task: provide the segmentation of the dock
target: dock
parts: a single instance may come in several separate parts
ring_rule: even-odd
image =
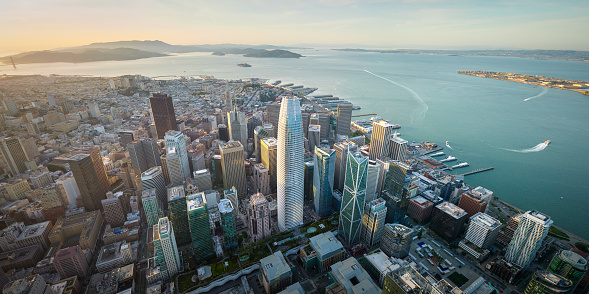
[[[371,113],[367,114],[362,114],[352,115],[352,117],[356,117],[369,116],[377,115],[377,113]]]
[[[489,167],[487,168],[483,168],[474,170],[460,175],[461,176],[465,176],[474,174],[487,171],[492,170],[495,168],[493,167]]]

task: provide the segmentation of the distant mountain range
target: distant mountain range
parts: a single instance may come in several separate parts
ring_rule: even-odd
[[[160,41],[156,40],[154,41],[124,41],[97,43],[75,47],[61,48],[51,50],[26,52],[10,56],[0,57],[0,62],[11,65],[13,60],[15,64],[61,62],[80,63],[98,61],[109,61],[132,60],[146,58],[167,56],[170,54],[196,52],[221,52],[227,54],[242,54],[246,57],[275,58],[300,58],[302,55],[285,50],[289,47],[284,47],[269,45],[263,45],[255,46],[235,44],[203,45],[173,45]]]
[[[429,54],[459,56],[490,56],[513,57],[540,59],[553,59],[577,61],[589,61],[589,51],[556,50],[430,50],[408,49],[389,50],[369,49],[349,49],[332,49],[338,51],[367,52],[386,53],[409,54]]]

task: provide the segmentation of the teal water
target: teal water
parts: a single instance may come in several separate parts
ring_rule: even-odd
[[[493,191],[495,196],[522,209],[536,209],[550,215],[557,225],[587,239],[589,235],[586,216],[589,208],[589,171],[589,97],[573,92],[468,76],[458,74],[458,70],[482,70],[511,72],[589,81],[589,64],[578,62],[497,57],[479,57],[390,54],[300,50],[307,57],[299,59],[256,59],[232,55],[212,56],[208,53],[196,53],[134,61],[75,64],[52,64],[20,65],[17,71],[5,66],[0,67],[0,74],[72,74],[102,76],[113,76],[127,74],[140,74],[152,77],[172,75],[185,76],[212,75],[218,78],[265,78],[320,88],[315,94],[331,94],[348,100],[363,108],[355,113],[376,113],[392,122],[402,124],[402,137],[410,141],[430,141],[442,144],[447,140],[455,151],[445,148],[445,152],[471,165],[456,171],[461,173],[494,165],[495,170],[465,177],[465,181],[471,185],[485,187]],[[551,140],[549,147],[537,152],[515,152],[534,147],[546,140]],[[251,68],[236,67],[241,62],[252,64]]]

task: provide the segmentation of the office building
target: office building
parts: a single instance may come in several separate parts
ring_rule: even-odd
[[[209,216],[206,199],[203,192],[186,196],[187,206],[188,221],[193,248],[193,252],[198,263],[204,261],[215,256],[215,252],[213,248],[213,244]]]
[[[226,85],[225,98],[225,112],[229,112],[233,110],[234,107],[231,95],[229,88],[229,83],[228,81]]]
[[[394,125],[382,120],[373,123],[370,145],[369,152],[369,156],[370,160],[383,159],[387,159],[390,153],[391,138],[393,134]]]
[[[334,177],[334,189],[338,190],[343,191],[346,172],[346,164],[349,153],[353,153],[358,152],[357,145],[351,142],[345,141],[341,141],[343,142],[338,142],[334,144],[334,149],[336,152],[335,170]]]
[[[522,215],[521,219],[512,239],[507,248],[507,251],[505,256],[507,261],[523,268],[523,269],[527,269],[535,257],[537,252],[548,233],[549,229],[553,222],[550,217],[535,210],[531,210]]]
[[[243,146],[247,146],[247,141],[248,135],[246,118],[244,113],[239,111],[231,111],[227,113],[230,138],[230,140],[239,141]]]
[[[123,267],[133,262],[133,250],[130,244],[124,241],[121,241],[114,243],[103,246],[99,251],[98,256],[96,263],[96,269],[101,273],[105,273],[113,270],[117,268]]]
[[[304,163],[304,192],[305,198],[313,200],[313,188],[314,166],[314,162],[312,161],[308,161]],[[338,208],[334,211],[339,211],[339,206]],[[334,210],[333,207],[332,210]]]
[[[326,217],[331,214],[332,196],[334,180],[335,158],[335,151],[331,149],[322,149],[315,146],[314,155],[314,168],[313,191],[313,198],[315,211],[319,217]]]
[[[498,234],[496,241],[499,244],[506,247],[510,243],[517,228],[521,219],[522,214],[518,214],[511,217],[505,229],[501,230]]]
[[[470,218],[470,223],[467,231],[465,236],[465,240],[471,243],[479,248],[486,249],[490,249],[494,242],[501,226],[501,222],[487,214],[479,212]]]
[[[311,114],[309,122],[310,126],[311,124],[316,125],[320,125],[320,139],[323,140],[327,140],[330,135],[330,127],[331,119],[330,114],[321,112],[323,113],[315,113]]]
[[[188,221],[187,208],[187,204],[184,190],[183,186],[177,186],[175,187],[168,188],[168,199],[169,219],[172,224],[175,233],[176,243],[178,247],[182,247],[190,244],[191,242],[190,231]]]
[[[113,197],[101,200],[103,210],[104,214],[104,221],[109,224],[113,227],[118,227],[123,226],[126,220],[126,211],[123,206],[122,200],[118,197]]]
[[[167,154],[161,157],[162,163],[162,170],[167,177],[167,181],[166,181],[169,185],[174,186],[183,185],[185,180],[182,173],[181,158],[176,149],[175,148],[171,148],[167,150]]]
[[[78,238],[81,249],[94,249],[97,243],[99,235],[103,226],[103,219],[100,211],[93,211],[71,215],[70,215],[60,219],[56,222],[48,237],[50,244],[63,242],[64,243],[72,237]]]
[[[128,144],[135,141],[135,132],[131,130],[122,130],[118,132],[119,138],[119,143],[122,148],[126,148]]]
[[[157,139],[142,139],[140,140],[134,141],[126,145],[129,155],[133,169],[135,172],[135,174],[140,174],[144,172],[153,167],[162,166],[159,149],[157,143]]]
[[[369,202],[379,197],[380,194],[377,193],[378,184],[380,180],[379,175],[380,177],[380,170],[381,168],[380,163],[370,160],[369,163],[368,168],[367,183],[366,202]]]
[[[276,191],[277,185],[277,147],[278,147],[276,139],[272,137],[268,137],[261,140],[260,145],[261,143],[261,163],[268,168],[269,175],[270,179],[270,186],[272,191]]]
[[[270,182],[269,171],[267,167],[262,164],[255,164],[252,169],[252,176],[251,180],[252,186],[254,192],[259,193],[266,195],[271,194]]]
[[[182,262],[179,256],[178,248],[175,239],[173,228],[167,217],[159,219],[157,224],[153,228],[153,242],[155,254],[155,265],[159,267],[163,277],[170,280],[172,276],[179,272],[182,266]]]
[[[376,199],[366,203],[364,210],[364,215],[362,220],[361,239],[363,241],[367,248],[373,248],[379,245],[383,234],[385,224],[386,214],[387,209],[385,201],[380,198]]]
[[[343,260],[346,256],[346,251],[341,243],[338,241],[333,232],[329,231],[328,232],[317,235],[309,239],[309,244],[300,249],[300,256],[306,270],[308,271],[314,268],[320,272],[328,271],[332,265]]]
[[[270,137],[275,137],[277,134],[277,127],[279,122],[279,118],[281,113],[281,105],[282,104],[274,102],[276,103],[272,103],[266,104],[266,122],[273,125],[274,127],[274,133],[271,134]]]
[[[53,226],[51,221],[48,221],[25,226],[22,232],[18,237],[13,240],[14,245],[18,248],[24,248],[30,246],[37,245],[41,245],[46,250],[49,246],[49,241],[48,237],[52,230]]]
[[[277,152],[277,191],[278,213],[278,226],[282,232],[303,224],[304,183],[304,146],[300,103],[297,97],[286,97],[282,99],[278,129]]]
[[[41,275],[36,274],[31,276],[20,279],[8,282],[4,287],[2,293],[5,294],[42,294],[47,293],[45,289],[49,286]]]
[[[407,141],[397,136],[396,131],[395,133],[391,139],[390,145],[389,158],[394,161],[398,161],[403,162],[407,160],[408,158]]]
[[[163,173],[162,168],[158,166],[159,167],[153,167],[141,174],[141,181],[144,191],[146,190],[155,189],[155,194],[163,209],[167,207],[167,191]]]
[[[262,283],[267,294],[275,294],[284,289],[292,283],[292,274],[291,267],[285,259],[281,251],[276,251],[275,253],[260,260],[261,275]]]
[[[147,222],[150,227],[156,225],[159,219],[163,217],[163,210],[161,202],[159,199],[155,188],[143,190],[141,199],[142,201],[144,213]]]
[[[429,201],[421,196],[417,196],[410,199],[408,205],[407,213],[409,217],[410,217],[419,224],[422,224],[428,221],[433,211],[434,204]]]
[[[106,192],[100,184],[99,186],[99,176],[94,167],[92,157],[88,154],[77,154],[66,158],[69,164],[81,195],[86,211],[93,211],[101,208],[101,200],[106,198]],[[105,173],[103,166],[103,173]]]
[[[156,130],[157,135],[157,139],[164,139],[164,137],[168,131],[173,130],[178,131],[172,98],[172,97],[165,94],[160,94],[156,93],[151,97],[149,98],[152,115]]]
[[[523,293],[526,294],[548,294],[567,293],[571,293],[573,289],[573,284],[570,280],[558,275],[552,273],[547,271],[536,271],[532,276],[530,281],[525,289]]]
[[[193,172],[193,179],[192,183],[195,184],[199,191],[205,191],[213,189],[212,184],[211,175],[209,170],[207,169],[200,169],[202,170],[197,170]]]
[[[25,172],[27,169],[25,163],[26,161],[31,160],[27,156],[21,143],[20,139],[12,137],[8,137],[0,140],[0,150],[13,176],[15,176]]]
[[[390,257],[404,258],[408,255],[413,236],[415,235],[415,231],[403,225],[399,224],[385,224],[384,228],[384,232],[380,243],[380,247],[382,251]]]
[[[255,157],[257,162],[260,163],[262,162],[261,155],[261,140],[268,137],[273,137],[274,135],[274,126],[271,124],[265,124],[261,126],[257,126],[254,130],[254,139]]]
[[[230,189],[226,190],[223,191],[224,195],[224,199],[226,199],[230,200],[234,209],[234,214],[236,214],[237,215],[239,211],[239,200],[237,192],[234,186]]]
[[[10,115],[15,116],[18,114],[19,110],[19,109],[16,103],[13,99],[3,99],[2,102],[4,109],[10,113]]]
[[[443,202],[435,207],[433,211],[432,220],[430,224],[430,229],[449,243],[453,241],[461,235],[464,230],[464,226],[468,220],[468,215],[463,209],[449,202]]]
[[[16,180],[12,182],[5,185],[6,189],[6,193],[8,194],[8,199],[12,201],[20,200],[25,198],[27,192],[31,191],[31,188],[27,180],[23,179],[16,179]]]
[[[342,136],[347,136],[350,134],[351,124],[352,113],[353,107],[351,103],[341,103],[337,105],[337,121],[336,119],[337,129],[336,134]]]
[[[219,124],[218,127],[218,134],[219,140],[226,142],[230,140],[230,135],[228,126],[224,124]]]
[[[427,278],[422,275],[411,265],[406,265],[401,268],[391,272],[385,276],[382,294],[407,293],[442,293],[446,294],[459,293],[463,293],[460,289],[451,285],[444,278],[438,281],[434,280],[427,276]]]
[[[189,162],[191,165],[191,170],[194,174],[194,172],[199,170],[206,169],[206,163],[204,153],[202,150],[197,150],[189,153]]]
[[[53,180],[50,172],[48,171],[44,171],[30,175],[29,179],[34,189],[37,189],[49,186],[49,185],[53,184]]]
[[[186,144],[186,140],[183,134],[179,131],[171,131],[166,133],[164,137],[167,151],[168,154],[172,153],[176,153],[180,160],[180,168],[182,172],[182,178],[185,179],[190,177],[190,168]]]
[[[220,143],[219,146],[221,157],[221,165],[223,177],[223,184],[225,189],[229,189],[235,187],[240,198],[245,197],[247,193],[246,175],[245,170],[244,149],[242,144],[238,141],[230,141],[226,143]]]
[[[18,248],[14,242],[15,239],[21,235],[25,228],[24,223],[20,222],[16,222],[11,224],[7,227],[0,231],[0,249],[4,252],[13,250]]]
[[[271,236],[271,232],[270,219],[271,217],[268,202],[265,196],[260,193],[258,193],[251,196],[249,203],[247,215],[249,232],[250,237],[253,243]]]
[[[470,217],[471,217],[480,212],[485,212],[488,204],[492,199],[493,192],[484,188],[479,186],[477,188],[463,192],[458,204],[458,206],[464,209]]]
[[[91,117],[95,118],[99,118],[101,116],[101,112],[100,112],[98,103],[95,101],[93,101],[88,103],[89,112]]]
[[[230,200],[226,199],[221,199],[218,205],[218,209],[220,214],[222,229],[223,227],[223,235],[224,247],[226,250],[226,252],[233,252],[238,248],[238,244],[236,231],[235,227],[233,207]]]
[[[53,260],[53,264],[61,279],[65,279],[73,276],[84,277],[88,276],[89,270],[89,266],[86,257],[84,253],[79,246],[74,246],[68,248],[62,249],[58,251]]]
[[[568,250],[561,250],[555,254],[546,270],[550,272],[556,274],[569,280],[573,283],[573,287],[576,286],[588,270],[588,264],[587,259],[576,253]]]
[[[370,276],[353,256],[343,261],[336,263],[331,266],[331,275],[337,284],[333,287],[339,287],[343,288],[341,292],[328,288],[326,293],[353,293],[376,294],[382,293],[382,290],[375,284]]]
[[[316,147],[320,147],[321,143],[320,133],[321,129],[321,125],[309,125],[307,131],[308,145],[308,149],[310,152],[314,152],[315,148]]]
[[[356,153],[349,153],[346,164],[345,183],[342,198],[338,233],[349,246],[353,245],[359,242],[361,233],[362,224],[362,220],[364,213],[367,174],[368,168],[368,158],[363,156],[358,152]]]

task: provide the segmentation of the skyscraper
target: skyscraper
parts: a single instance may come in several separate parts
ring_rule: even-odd
[[[512,239],[507,248],[506,259],[508,262],[513,263],[525,269],[529,267],[548,232],[550,227],[553,223],[550,217],[535,210],[531,210],[522,215],[521,219]]]
[[[349,153],[353,153],[357,152],[357,145],[352,142],[342,141],[343,142],[338,142],[334,144],[334,149],[336,152],[335,170],[334,177],[334,188],[342,191],[344,187],[345,176],[346,172],[346,164]]]
[[[372,133],[371,138],[369,152],[369,156],[371,160],[381,159],[385,159],[389,156],[390,152],[391,137],[393,133],[393,129],[394,125],[382,120],[373,123]]]
[[[480,212],[485,212],[488,204],[493,198],[493,192],[484,188],[479,186],[477,188],[463,192],[458,204],[458,206],[464,209],[468,213],[469,217],[471,217]]]
[[[127,144],[127,148],[135,174],[140,174],[153,167],[162,165],[160,158],[159,150],[156,139],[141,139]]]
[[[257,126],[254,130],[254,144],[256,161],[260,163],[262,162],[261,155],[261,139],[269,137],[273,137],[274,131],[274,126],[271,124],[265,124],[261,126]]]
[[[378,198],[366,203],[364,214],[362,221],[361,239],[369,249],[379,245],[383,234],[385,224],[386,214],[387,207],[386,209],[385,201],[380,198]]]
[[[153,240],[155,255],[155,264],[160,267],[160,271],[165,279],[170,279],[174,274],[178,273],[183,262],[180,260],[178,248],[176,242],[173,228],[167,217],[159,218],[157,225],[154,225],[153,230]]]
[[[229,88],[229,82],[228,80],[226,84],[225,99],[225,112],[229,112],[232,111],[234,107],[232,99]]]
[[[188,220],[193,249],[197,262],[201,262],[215,256],[215,252],[213,248],[211,229],[207,207],[206,198],[204,197],[204,193],[199,193],[186,196]]]
[[[486,249],[490,249],[496,238],[498,233],[501,226],[501,222],[494,218],[484,213],[479,212],[470,218],[470,223],[466,235],[464,239],[472,243],[479,248]]]
[[[55,256],[53,260],[53,264],[56,270],[59,274],[61,279],[65,279],[73,276],[86,277],[88,274],[89,269],[87,261],[85,255],[81,250],[80,246],[76,245],[76,246],[65,248],[58,251]]]
[[[313,196],[315,211],[320,217],[327,217],[331,212],[333,185],[334,180],[335,158],[335,151],[330,149],[322,149],[315,146],[314,165]]]
[[[101,200],[106,198],[106,192],[100,184],[99,176],[96,172],[91,156],[88,154],[76,154],[67,158],[67,161],[73,174],[82,198],[86,211],[93,211],[101,208]],[[103,172],[105,172],[103,166]]]
[[[8,165],[13,176],[23,173],[27,170],[25,163],[28,159],[20,140],[21,139],[10,137],[0,140],[0,150],[5,159],[5,160]]]
[[[167,131],[174,130],[178,131],[176,120],[172,98],[172,97],[165,94],[154,93],[149,99],[158,139],[163,139]]]
[[[531,279],[523,293],[526,294],[552,294],[571,293],[573,289],[573,284],[570,280],[558,275],[552,273],[547,271],[536,271],[533,275]]]
[[[304,184],[304,142],[302,124],[300,103],[297,97],[286,97],[282,100],[278,125],[277,156],[277,192],[278,224],[281,231],[288,230],[302,224],[303,220]]]
[[[150,226],[156,225],[161,217],[163,217],[163,209],[162,204],[157,197],[155,188],[143,190],[141,199],[145,217],[148,224]]]
[[[126,220],[126,212],[123,206],[121,199],[118,197],[112,197],[110,198],[104,199],[101,201],[103,209],[104,215],[104,221],[109,224],[113,227],[118,227],[123,226]]]
[[[158,166],[159,167],[154,167],[141,174],[141,179],[143,190],[156,189],[155,193],[158,200],[162,206],[162,209],[167,208],[167,192],[164,178],[162,168]]]
[[[341,103],[337,105],[337,129],[336,134],[342,136],[347,136],[350,134],[351,124],[351,120],[353,107],[351,103]]]
[[[168,178],[167,183],[172,186],[183,185],[185,179],[183,176],[182,171],[181,158],[176,149],[174,148],[167,149],[167,154],[161,157],[162,163],[162,171],[166,174]]]
[[[171,222],[174,229],[177,246],[182,247],[190,244],[191,242],[190,231],[188,221],[187,208],[187,204],[184,190],[183,186],[178,186],[174,187],[168,188],[168,196],[169,218]]]
[[[273,103],[266,104],[266,117],[267,123],[272,124],[275,128],[274,132],[269,136],[274,137],[276,136],[279,119],[281,112],[281,104],[275,102]]]
[[[235,226],[234,220],[234,216],[233,207],[231,201],[227,199],[221,199],[218,205],[218,209],[220,214],[221,222],[223,230],[223,234],[224,246],[227,252],[232,252],[238,248],[238,243]]]
[[[390,147],[390,151],[389,155],[388,155],[391,160],[401,161],[402,162],[408,159],[407,143],[409,143],[407,141],[399,137],[395,133],[393,137],[391,138]]]
[[[228,120],[230,139],[234,141],[239,141],[243,146],[247,146],[247,125],[246,118],[244,113],[239,111],[231,111],[227,113],[228,117]]]
[[[361,233],[362,224],[362,220],[364,213],[367,174],[368,168],[368,163],[369,159],[358,152],[354,153],[349,153],[346,164],[345,183],[342,198],[338,233],[350,246],[359,242]]]
[[[269,175],[270,179],[270,186],[272,191],[275,191],[277,186],[277,147],[278,147],[276,138],[271,137],[263,138],[260,143],[261,145],[261,163],[268,168]]]
[[[252,169],[252,177],[251,181],[252,183],[253,191],[257,193],[258,192],[267,195],[271,194],[270,180],[269,171],[267,167],[262,164],[255,164]]]
[[[462,234],[464,230],[464,226],[468,220],[468,215],[463,209],[449,202],[444,202],[434,207],[430,229],[448,242],[451,243]]]
[[[589,266],[587,260],[578,254],[574,252],[567,250],[561,250],[555,254],[548,267],[547,270],[548,271],[561,276],[572,281],[574,287],[581,280],[583,276],[587,271]]]
[[[182,173],[182,179],[189,178],[191,176],[190,171],[190,167],[188,158],[188,154],[186,146],[186,140],[184,136],[181,132],[177,131],[171,131],[166,133],[164,137],[166,142],[166,147],[168,154],[172,153],[176,153],[180,160],[180,166]]]
[[[377,198],[381,194],[377,194],[377,190],[378,186],[381,167],[379,163],[370,159],[368,167],[367,185],[366,200],[367,203]]]
[[[263,194],[258,193],[251,196],[249,203],[247,215],[248,219],[249,234],[253,242],[261,240],[267,237],[271,236],[270,221],[270,212],[267,200]]]
[[[385,224],[384,232],[381,241],[380,247],[384,253],[388,255],[389,257],[404,258],[408,255],[412,239],[414,235],[415,231],[403,225],[399,224]]]
[[[74,153],[79,154],[87,154],[91,157],[93,167],[95,171],[97,177],[97,181],[93,182],[94,184],[98,183],[102,188],[105,194],[111,190],[111,189],[106,172],[98,146],[80,146],[75,148],[74,149]]]
[[[221,164],[224,188],[229,189],[235,186],[239,197],[245,197],[247,194],[245,166],[245,162],[243,149],[243,145],[238,141],[228,141],[230,142],[218,144],[219,146],[221,157]]]
[[[321,145],[321,141],[320,136],[321,126],[319,125],[309,125],[308,128],[308,133],[307,137],[309,142],[309,151],[312,152],[315,150],[315,147],[319,147]]]

